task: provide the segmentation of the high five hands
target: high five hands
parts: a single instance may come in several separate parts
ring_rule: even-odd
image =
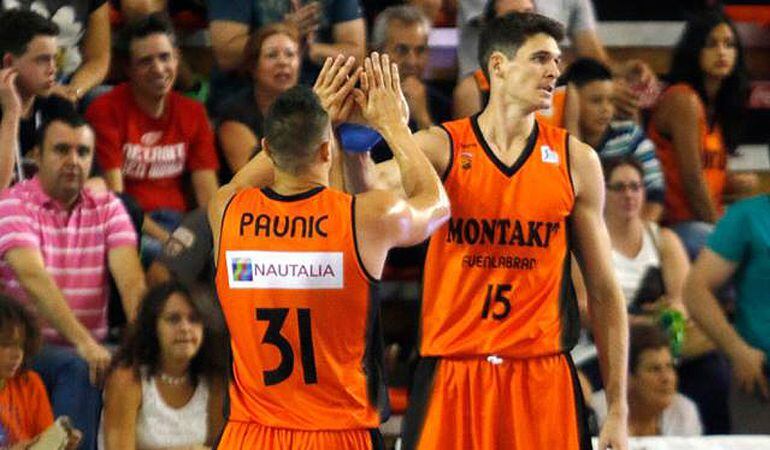
[[[406,124],[409,117],[409,108],[403,94],[397,66],[390,62],[388,55],[375,52],[365,59],[363,67],[355,67],[355,58],[339,55],[335,58],[327,58],[313,88],[322,105],[329,115],[334,126],[344,122],[350,122],[368,125],[377,129],[383,125],[385,120],[392,120],[396,118]],[[391,107],[395,101],[395,112]],[[392,116],[396,111],[398,116]]]

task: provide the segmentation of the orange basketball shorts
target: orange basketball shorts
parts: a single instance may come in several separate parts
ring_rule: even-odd
[[[259,449],[282,450],[383,450],[383,444],[381,436],[377,429],[313,431],[267,427],[260,424],[228,421],[215,448],[221,450]]]
[[[404,450],[591,450],[590,436],[587,431],[582,398],[574,366],[568,356],[558,355],[524,359],[507,359],[494,356],[462,359],[436,358],[424,358],[418,366],[402,434]]]

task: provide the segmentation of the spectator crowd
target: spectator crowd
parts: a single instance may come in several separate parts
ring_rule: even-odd
[[[737,27],[718,5],[697,7],[672,51],[669,71],[655,74],[650,61],[614,59],[599,39],[595,14],[589,0],[410,0],[406,1],[290,0],[24,0],[0,2],[0,381],[0,448],[23,449],[57,427],[63,428],[67,449],[211,448],[222,431],[229,372],[226,329],[214,291],[214,243],[205,209],[220,187],[248,173],[250,161],[264,157],[265,120],[277,98],[296,85],[312,85],[327,110],[336,107],[325,87],[355,83],[359,66],[370,50],[389,55],[398,68],[412,132],[478,113],[489,99],[489,68],[479,66],[478,37],[488,21],[513,12],[534,11],[564,23],[575,56],[564,62],[550,108],[538,112],[539,119],[564,129],[593,148],[603,164],[605,193],[604,218],[612,245],[612,264],[626,300],[630,326],[628,378],[629,436],[770,433],[770,194],[762,192],[757,174],[730,172],[727,163],[741,143],[749,85],[746,52]],[[380,136],[352,115],[334,124],[342,174],[330,184],[355,194],[361,185],[392,185],[393,175],[377,164],[394,156]],[[409,385],[417,350],[417,319],[414,306],[384,296],[386,367],[393,393]],[[576,358],[587,409],[598,426],[607,418],[606,397],[590,331],[583,330]],[[458,28],[457,79],[448,84],[428,79],[431,28],[447,23]],[[392,251],[384,273],[392,285],[419,284],[425,251]],[[196,29],[207,29],[213,60],[206,71],[191,52],[183,52],[182,39]],[[589,323],[588,292],[579,270],[571,271],[584,326]],[[349,77],[323,83],[325,62]]]

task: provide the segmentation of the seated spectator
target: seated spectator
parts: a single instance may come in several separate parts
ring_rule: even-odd
[[[655,90],[657,83],[655,75],[647,64],[640,60],[612,61],[597,35],[595,14],[590,0],[489,0],[482,2],[475,0],[461,0],[461,15],[460,44],[458,48],[458,56],[460,69],[459,80],[454,93],[454,117],[465,117],[480,111],[485,102],[484,98],[488,90],[488,83],[477,61],[477,44],[478,36],[486,21],[494,17],[512,12],[536,11],[565,25],[567,33],[578,56],[593,58],[613,68],[616,83],[614,100],[617,118],[638,120],[641,94]],[[569,129],[568,125],[556,122],[556,126],[563,126]]]
[[[210,324],[208,310],[181,285],[169,283],[152,288],[143,299],[135,324],[116,356],[113,370],[106,381],[103,426],[104,443],[107,450],[122,449],[209,448],[220,434],[224,423],[223,408],[226,374],[225,356],[216,331]]]
[[[53,422],[53,414],[44,385],[39,375],[29,368],[30,361],[39,348],[42,339],[35,320],[24,307],[10,298],[0,294],[0,448],[26,448],[36,440]],[[78,430],[72,430],[67,448],[72,449],[76,448],[82,436]]]
[[[254,33],[246,47],[246,68],[252,80],[252,85],[229,99],[222,107],[222,112],[217,130],[217,138],[223,161],[220,162],[220,182],[225,183],[231,179],[233,174],[242,168],[260,149],[260,140],[263,135],[262,124],[268,110],[276,98],[283,92],[297,84],[299,76],[300,61],[300,37],[296,28],[289,24],[279,22],[266,25]]]
[[[242,67],[246,55],[244,51],[252,33],[267,24],[277,22],[292,22],[299,30],[305,51],[301,79],[304,84],[312,85],[325,59],[342,54],[355,57],[361,63],[366,47],[365,22],[357,0],[321,0],[305,2],[277,1],[266,2],[249,0],[208,0],[210,31],[216,68],[213,72],[209,107],[215,117],[220,111],[221,101],[249,85],[248,81],[238,77],[236,71]]]
[[[729,357],[734,375],[734,387],[730,396],[730,410],[734,432],[742,434],[770,434],[770,305],[770,294],[768,282],[770,271],[770,235],[770,196],[762,195],[731,205],[708,239],[707,245],[700,254],[685,284],[685,299],[692,316],[708,335]],[[736,289],[734,325],[729,322],[717,299],[717,293],[731,278],[735,284]]]
[[[386,8],[376,18],[372,34],[371,47],[375,50],[389,55],[392,61],[398,65],[402,89],[410,110],[410,127],[414,132],[450,120],[451,102],[441,91],[423,80],[428,60],[428,37],[432,24],[418,7],[405,5]]]
[[[605,161],[604,168],[607,194],[604,215],[612,245],[613,266],[628,303],[630,323],[649,323],[662,307],[681,306],[683,282],[689,267],[689,261],[682,245],[675,233],[643,218],[642,213],[646,192],[643,180],[643,167],[633,156],[627,156]]]
[[[644,183],[646,199],[644,217],[657,222],[661,214],[664,194],[664,182],[654,145],[646,136],[643,130],[633,121],[619,121],[613,120],[615,108],[613,103],[614,87],[610,70],[601,63],[595,60],[585,58],[577,60],[570,65],[561,78],[564,83],[573,86],[569,95],[575,96],[579,106],[577,110],[578,137],[595,149],[603,161],[628,155],[633,156],[644,169]]]
[[[689,260],[682,244],[675,233],[652,222],[644,220],[641,214],[645,196],[645,191],[642,181],[642,166],[632,157],[609,160],[604,164],[607,190],[605,211],[604,215],[611,240],[614,270],[629,304],[629,323],[634,324],[652,324],[657,322],[664,309],[675,309],[685,313],[682,297],[683,284],[689,268]],[[727,402],[730,380],[725,358],[716,352],[714,346],[694,323],[688,320],[682,354],[682,361],[678,369],[681,391],[697,403],[706,434],[726,434],[729,430],[729,418],[727,414]]]
[[[205,206],[218,187],[216,172],[218,166],[212,131],[205,110],[202,105],[172,90],[176,76],[178,51],[174,45],[174,36],[169,24],[162,16],[151,15],[129,27],[130,61],[130,81],[119,86],[95,100],[88,109],[86,116],[96,132],[96,150],[108,187],[115,192],[124,192],[134,197],[146,214],[142,232],[153,239],[143,239],[143,246],[155,244],[149,253],[157,253],[158,245],[168,238],[169,231],[177,226],[183,213],[193,208],[185,199],[184,179],[189,174],[196,205]]]
[[[698,436],[702,434],[702,428],[695,404],[685,396],[677,393],[677,377],[667,335],[657,327],[652,325],[637,325],[631,328],[629,352],[628,401],[628,435],[633,436]],[[591,403],[601,426],[606,418],[607,412],[604,391],[600,391],[592,395]]]
[[[136,235],[120,200],[110,193],[95,193],[83,187],[93,159],[94,135],[87,123],[74,113],[52,119],[42,127],[38,155],[39,174],[33,179],[21,182],[3,192],[0,198],[0,215],[4,218],[0,227],[0,285],[4,291],[28,304],[41,317],[46,345],[33,361],[33,367],[41,375],[49,394],[55,415],[67,415],[84,434],[83,448],[94,449],[101,397],[98,387],[109,365],[111,354],[102,344],[107,334],[108,270],[116,282],[127,316],[132,319],[144,287],[144,279],[136,249]]]
[[[728,183],[727,160],[738,144],[740,123],[744,114],[747,95],[747,73],[741,44],[733,23],[725,16],[715,11],[699,15],[688,22],[674,52],[668,80],[671,84],[663,93],[653,112],[649,123],[648,134],[655,144],[666,182],[664,221],[678,234],[684,243],[691,260],[695,258],[723,210],[723,197]]]
[[[36,144],[36,133],[46,117],[62,109],[72,108],[67,101],[55,96],[49,96],[55,84],[58,27],[54,23],[34,12],[23,10],[10,10],[0,13],[0,104],[2,119],[0,128],[0,187],[6,187],[13,181],[20,181],[32,176],[36,170],[36,164],[32,152]]]
[[[167,14],[171,17],[177,31],[181,36],[201,30],[206,24],[205,19],[206,13],[205,0],[110,0],[114,10],[121,12],[117,17],[123,23],[132,23],[152,14],[159,13]],[[187,96],[202,102],[206,101],[208,95],[209,85],[206,77],[196,74],[186,59],[180,55],[178,71],[176,82],[176,88]]]
[[[20,2],[0,2],[0,11],[17,8],[33,11],[47,18],[57,25],[60,31],[58,43],[60,52],[57,56],[60,72],[59,76],[61,81],[53,87],[53,93],[69,100],[75,103],[93,88],[103,81],[109,71],[111,51],[111,38],[109,16],[109,3],[105,0],[78,0],[63,2],[56,0],[27,0]]]

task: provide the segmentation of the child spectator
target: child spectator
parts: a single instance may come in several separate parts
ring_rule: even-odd
[[[39,375],[29,368],[29,362],[41,345],[41,335],[31,314],[20,304],[8,297],[0,295],[0,447],[26,448],[53,423],[53,414],[45,387]],[[74,429],[70,436],[68,449],[76,448],[82,435]]]
[[[614,121],[615,111],[613,100],[615,87],[610,69],[596,60],[585,58],[577,60],[570,65],[560,80],[575,87],[569,94],[578,97],[578,126],[579,138],[595,149],[603,161],[629,155],[638,161],[644,170],[643,175],[646,198],[644,217],[656,221],[661,215],[664,192],[664,181],[653,143],[647,138],[643,130],[633,120]]]

